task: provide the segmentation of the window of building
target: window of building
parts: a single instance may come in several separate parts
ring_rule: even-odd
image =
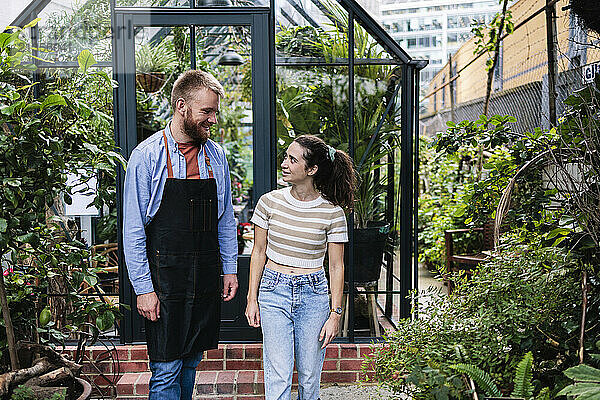
[[[454,45],[458,43],[458,33],[448,33],[447,38],[447,44],[450,45]]]
[[[443,109],[445,107],[446,97],[446,89],[447,88],[443,87],[441,89],[442,97],[442,101],[441,99],[442,104],[441,105]],[[445,84],[446,80],[446,76],[444,75],[442,79],[442,86]]]

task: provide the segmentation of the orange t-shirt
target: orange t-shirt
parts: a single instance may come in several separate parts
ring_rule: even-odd
[[[185,157],[187,166],[186,170],[187,174],[187,179],[200,179],[199,167],[198,162],[199,147],[196,146],[190,143],[178,143],[179,150]]]

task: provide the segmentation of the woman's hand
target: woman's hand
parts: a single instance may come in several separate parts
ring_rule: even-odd
[[[253,300],[248,300],[246,309],[245,313],[248,322],[251,327],[260,327],[260,315],[258,303],[256,300],[252,301]]]
[[[338,335],[339,331],[340,320],[341,316],[335,313],[331,313],[329,318],[325,323],[320,332],[319,341],[323,340],[323,344],[321,349],[323,349]]]

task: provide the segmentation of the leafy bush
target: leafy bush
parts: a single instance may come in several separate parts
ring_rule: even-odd
[[[113,82],[104,71],[89,69],[96,62],[89,51],[82,51],[78,57],[79,69],[68,73],[67,79],[52,77],[35,93],[36,83],[30,83],[27,72],[36,68],[27,63],[32,57],[18,28],[12,31],[0,33],[0,73],[2,80],[0,87],[0,187],[0,257],[7,266],[1,279],[5,277],[8,301],[14,319],[18,340],[62,340],[71,332],[76,332],[91,326],[103,330],[111,327],[115,319],[116,307],[79,294],[80,286],[84,281],[91,286],[96,285],[98,269],[89,268],[89,253],[84,244],[73,239],[68,222],[58,217],[62,202],[70,203],[73,189],[67,185],[67,174],[78,174],[84,184],[95,175],[100,183],[98,194],[92,202],[99,209],[114,199],[114,179],[117,167],[124,165],[124,160],[115,150],[112,136],[111,97]],[[0,350],[4,353],[7,344],[3,328],[0,332]],[[48,321],[46,309],[49,304],[53,321]],[[6,327],[8,319],[4,313],[2,323]]]
[[[489,117],[483,116],[474,121],[465,120],[459,123],[448,122],[448,131],[439,133],[433,141],[422,138],[421,180],[423,184],[423,192],[419,200],[419,222],[421,246],[424,250],[420,256],[420,260],[440,271],[444,271],[444,230],[453,228],[480,227],[494,220],[496,209],[503,193],[511,179],[523,165],[541,153],[554,133],[539,129],[522,134],[512,131],[511,124],[516,121],[514,117],[497,115]],[[520,178],[511,195],[511,204],[501,230],[507,231],[516,228],[523,228],[531,231],[548,232],[557,228],[562,212],[555,212],[554,219],[543,218],[554,193],[543,180],[544,169],[528,169]],[[471,252],[480,246],[479,236],[471,234],[457,237],[456,252]],[[539,224],[540,219],[544,219],[544,224]]]
[[[420,251],[419,258],[428,268],[440,271],[445,270],[444,257],[445,251],[444,230],[466,226],[465,203],[464,197],[472,186],[474,168],[470,168],[465,160],[471,157],[465,153],[446,154],[433,150],[433,140],[421,136],[420,143],[420,172],[423,191],[419,199],[419,211],[418,215]],[[476,246],[480,239],[476,234],[456,236],[455,246],[456,252],[463,252]]]
[[[535,390],[539,391],[542,386],[558,387],[563,379],[561,371],[576,363],[578,328],[580,318],[578,261],[560,249],[540,246],[542,238],[538,236],[537,243],[521,244],[509,240],[490,262],[481,265],[470,280],[458,286],[456,292],[448,297],[430,289],[419,295],[426,298],[427,307],[419,310],[418,319],[400,321],[398,331],[393,333],[381,349],[376,349],[372,359],[377,381],[397,392],[404,392],[418,399],[469,398],[468,389],[451,365],[462,363],[474,365],[489,373],[501,390],[511,392],[513,371],[525,353],[531,351],[535,359],[534,374]],[[594,348],[593,338],[598,334],[598,300],[589,304],[590,327],[586,348]],[[596,279],[591,286],[589,298],[597,298],[600,284]]]

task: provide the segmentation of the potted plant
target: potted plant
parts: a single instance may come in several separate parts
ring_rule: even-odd
[[[177,61],[177,57],[172,45],[171,41],[165,38],[160,43],[156,44],[149,42],[141,45],[137,47],[135,55],[136,63],[136,81],[143,91],[147,93],[154,93],[161,89],[165,82],[166,72],[176,67]]]

